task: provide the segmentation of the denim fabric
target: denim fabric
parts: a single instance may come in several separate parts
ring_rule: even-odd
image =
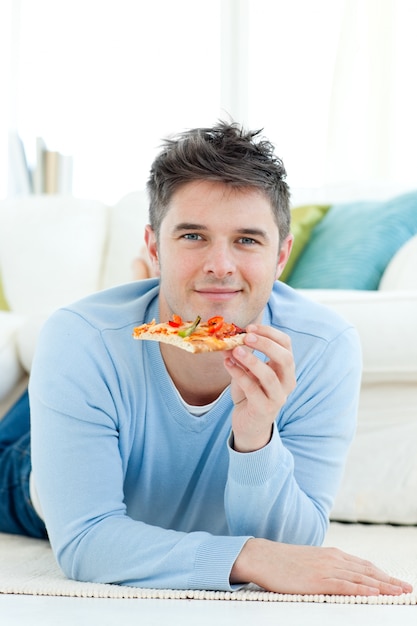
[[[31,469],[30,446],[30,415],[28,395],[27,390],[0,422],[0,532],[26,535],[39,538],[46,538],[47,534],[44,524],[35,511],[30,501],[29,488],[29,480]]]

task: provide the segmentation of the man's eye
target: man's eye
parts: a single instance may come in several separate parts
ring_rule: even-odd
[[[239,240],[239,242],[245,245],[252,245],[258,243],[253,238],[247,237],[241,237]]]
[[[183,238],[187,240],[196,241],[201,239],[201,237],[199,234],[195,233],[187,233],[183,235]]]

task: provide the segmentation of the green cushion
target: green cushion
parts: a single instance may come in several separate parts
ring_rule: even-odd
[[[2,283],[1,274],[0,275],[0,310],[9,310],[9,307],[7,302],[3,291],[3,287]]]
[[[310,238],[312,232],[315,227],[321,220],[329,209],[329,205],[308,205],[294,208],[291,211],[291,231],[294,236],[294,241],[290,257],[279,280],[286,282]]]
[[[376,290],[387,266],[394,255],[413,235],[417,234],[417,192],[414,191],[384,202],[361,202],[333,205],[325,216],[315,228],[305,249],[288,280],[288,284],[296,288],[317,289],[349,289]]]

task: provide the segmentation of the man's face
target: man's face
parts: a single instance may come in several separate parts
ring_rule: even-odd
[[[269,199],[255,189],[234,190],[225,184],[207,181],[196,181],[182,186],[172,197],[167,214],[162,221],[158,246],[153,231],[147,230],[148,249],[161,277],[160,300],[160,318],[166,322],[174,312],[186,320],[193,320],[198,314],[204,319],[219,315],[243,328],[250,322],[261,322],[263,309],[269,297],[274,281],[283,269],[291,247],[291,239],[279,252],[279,235]]]

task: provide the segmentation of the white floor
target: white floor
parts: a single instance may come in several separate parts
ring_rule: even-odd
[[[125,600],[4,595],[0,595],[0,622],[2,626],[128,626],[132,625],[149,626],[234,626],[262,626],[266,625],[293,626],[417,626],[417,606],[391,605],[346,605],[310,603],[283,603],[197,600]]]

